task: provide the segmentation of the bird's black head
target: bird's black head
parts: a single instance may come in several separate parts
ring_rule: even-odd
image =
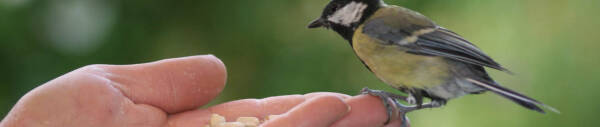
[[[308,28],[316,28],[323,27],[332,29],[338,33],[347,40],[351,40],[355,30],[361,24],[384,4],[382,0],[332,0],[325,8],[322,13],[321,17],[315,20],[309,24]]]

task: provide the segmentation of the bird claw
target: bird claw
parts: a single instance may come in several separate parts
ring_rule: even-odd
[[[401,115],[402,118],[402,122],[400,126],[401,127],[410,127],[410,121],[408,117],[407,117],[405,113]]]
[[[435,100],[429,103],[421,105],[422,106],[414,106],[414,103],[416,103],[416,100],[412,94],[409,94],[409,97],[402,96],[387,92],[379,90],[373,90],[366,87],[361,90],[361,94],[366,94],[379,97],[381,100],[387,111],[388,118],[385,123],[386,125],[393,120],[398,118],[399,116],[403,120],[402,123],[401,127],[409,127],[409,122],[408,118],[405,114],[416,110],[427,108],[435,108],[443,106],[445,103],[445,101],[439,101]],[[398,102],[398,100],[404,100],[408,102],[408,103],[412,103],[411,106],[404,105]]]
[[[407,98],[406,97],[394,94],[379,90],[372,90],[366,87],[361,90],[361,94],[366,94],[379,97],[382,101],[382,102],[385,107],[387,112],[388,118],[384,124],[386,125],[393,120],[398,119],[398,117],[401,117],[403,121],[402,122],[402,127],[408,127],[408,121],[404,121],[409,119],[406,117],[406,113],[403,110],[405,106],[398,102],[398,99],[404,100]]]

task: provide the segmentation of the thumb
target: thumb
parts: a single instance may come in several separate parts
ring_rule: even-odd
[[[203,56],[195,56],[163,60],[151,63],[132,65],[108,65],[103,67],[107,73],[106,77],[114,82],[115,86],[119,89],[130,99],[135,103],[141,103],[151,105],[162,109],[168,113],[175,113],[196,108],[205,104],[216,97],[221,92],[225,85],[226,79],[226,70],[224,65],[217,57],[210,55]]]
[[[205,104],[216,96],[224,87],[226,76],[225,68],[222,62],[213,55],[207,56],[196,56],[181,58],[169,59],[150,63],[133,65],[93,65],[84,67],[57,78],[29,92],[23,97],[19,101],[2,121],[0,126],[91,126],[101,126],[132,125],[144,126],[161,125],[166,119],[166,113],[172,113],[192,109]]]

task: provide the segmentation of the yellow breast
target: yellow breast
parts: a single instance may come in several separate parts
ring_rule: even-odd
[[[396,88],[402,87],[413,88],[428,88],[443,84],[449,76],[448,63],[441,57],[417,55],[406,53],[400,46],[394,45],[383,45],[375,39],[369,37],[368,35],[362,34],[362,26],[356,30],[353,39],[353,48],[355,52],[364,63],[374,72],[377,77],[386,83]]]

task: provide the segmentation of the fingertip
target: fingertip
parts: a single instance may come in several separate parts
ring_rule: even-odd
[[[171,59],[163,60],[157,62],[177,61],[188,61],[195,62],[198,64],[200,64],[208,67],[209,68],[215,69],[215,71],[219,72],[220,75],[215,75],[218,77],[227,77],[226,73],[227,75],[226,67],[223,61],[214,55],[213,54],[209,54],[205,55],[201,55],[184,57]]]
[[[212,85],[217,87],[216,91],[221,91],[225,87],[227,79],[227,70],[225,64],[218,58],[211,54],[203,55],[184,57],[179,60],[176,59],[173,61],[182,63],[180,66],[190,65],[185,68],[191,70],[188,72],[184,72],[184,76],[190,76],[193,78],[201,78],[194,80],[202,83],[206,85]],[[188,61],[190,63],[184,63]],[[177,64],[173,66],[178,66]]]
[[[387,115],[386,110],[382,103],[380,99],[376,97],[367,95],[360,95],[344,100],[347,104],[351,106],[352,109],[346,116],[332,125],[335,127],[352,127],[373,126],[382,126],[387,119]]]
[[[209,78],[214,79],[217,85],[225,85],[227,77],[227,70],[225,64],[217,57],[211,54],[206,55],[202,55],[192,56],[162,60],[155,62],[149,64],[170,65],[174,67],[183,67],[190,70],[190,72],[201,72],[204,74],[208,74],[203,76],[205,78]],[[190,66],[184,66],[188,64]],[[193,77],[194,75],[189,74]]]
[[[196,57],[201,57],[207,59],[209,59],[215,62],[216,62],[216,64],[220,66],[220,68],[225,69],[226,69],[224,62],[220,59],[214,55],[213,54],[210,54],[206,55],[201,55]]]

